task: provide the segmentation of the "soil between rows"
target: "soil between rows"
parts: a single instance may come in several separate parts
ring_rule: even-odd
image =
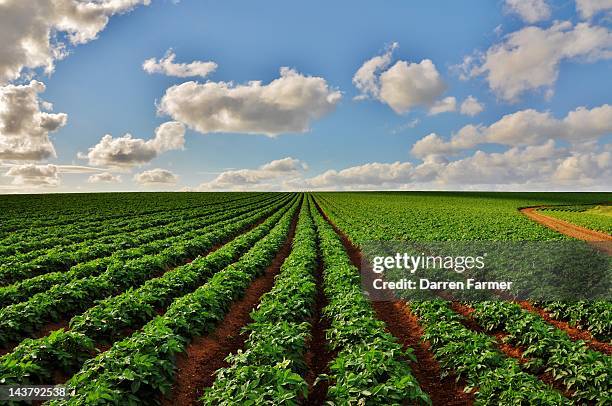
[[[398,339],[405,349],[411,349],[416,358],[416,362],[410,362],[411,369],[422,390],[426,392],[431,399],[434,406],[441,405],[472,405],[474,401],[474,396],[464,392],[462,387],[456,383],[454,376],[441,377],[441,372],[439,364],[434,358],[428,343],[421,340],[423,330],[414,314],[410,312],[405,301],[394,300],[390,296],[387,301],[371,301],[372,305],[378,318],[385,322],[387,330]],[[316,202],[317,208],[324,218],[334,229],[341,239],[345,249],[354,265],[363,272],[363,257],[361,252],[350,240],[328,217]],[[372,286],[370,282],[365,280],[365,287]],[[371,272],[365,272],[369,276],[374,274]]]
[[[524,309],[538,315],[548,323],[560,330],[566,332],[572,340],[576,341],[579,340],[583,340],[587,346],[596,351],[602,352],[607,355],[612,355],[612,344],[600,341],[593,337],[590,332],[576,327],[571,326],[568,322],[562,321],[555,319],[546,311],[526,301],[521,301],[517,303]]]
[[[177,357],[175,380],[170,397],[161,399],[162,405],[173,406],[199,405],[198,399],[202,396],[205,389],[213,385],[216,370],[229,366],[225,359],[230,353],[234,353],[243,348],[247,337],[240,330],[251,321],[250,314],[259,302],[262,295],[272,289],[275,277],[280,271],[281,266],[290,253],[298,218],[297,212],[293,219],[288,237],[286,241],[262,276],[254,280],[241,299],[232,303],[229,311],[214,331],[207,335],[195,338],[187,347],[185,351]]]
[[[308,384],[308,397],[304,400],[304,405],[323,405],[325,401],[329,384],[327,380],[315,383],[318,376],[329,372],[329,365],[336,355],[328,348],[325,333],[331,326],[330,321],[323,316],[323,309],[329,304],[323,288],[324,284],[323,273],[325,268],[319,252],[317,259],[318,264],[315,274],[316,288],[317,290],[316,295],[315,310],[311,321],[311,338],[305,356],[305,361],[308,369],[306,373],[305,378]]]

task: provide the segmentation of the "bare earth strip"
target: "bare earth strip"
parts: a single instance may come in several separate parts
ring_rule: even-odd
[[[537,212],[538,207],[528,207],[526,208],[521,208],[520,211],[529,218],[537,222],[562,234],[588,242],[600,251],[612,256],[612,235],[578,226],[563,220],[550,217]]]

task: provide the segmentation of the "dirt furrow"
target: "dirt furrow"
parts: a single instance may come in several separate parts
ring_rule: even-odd
[[[571,339],[575,341],[579,340],[583,340],[591,349],[602,352],[608,355],[612,355],[612,344],[600,341],[594,338],[589,332],[579,328],[571,326],[568,322],[558,320],[554,318],[546,311],[526,301],[516,302],[524,309],[540,316],[548,323],[561,330],[567,333]]]
[[[432,401],[433,405],[471,405],[474,401],[473,395],[464,392],[462,386],[455,382],[455,376],[441,377],[440,367],[429,348],[429,344],[421,340],[423,330],[418,321],[417,317],[408,310],[406,302],[387,297],[387,301],[372,301],[372,305],[379,319],[385,322],[388,331],[398,339],[405,349],[411,349],[417,361],[410,364],[413,374],[417,379],[421,388],[428,394]],[[317,203],[318,210],[334,229],[340,238],[354,266],[363,271],[364,263],[362,253],[350,240],[327,216]],[[366,280],[365,286],[373,286]],[[366,275],[373,275],[373,272],[365,272]]]
[[[210,387],[214,383],[216,370],[229,366],[225,359],[230,353],[235,353],[242,348],[247,337],[240,330],[251,321],[250,314],[260,301],[261,296],[273,287],[275,277],[280,271],[280,267],[290,253],[297,223],[297,213],[293,220],[287,240],[263,275],[254,280],[240,300],[234,302],[226,315],[213,332],[205,336],[197,337],[187,346],[186,351],[177,357],[177,368],[171,397],[162,399],[162,404],[168,406],[176,406],[199,405],[199,399],[206,388]]]
[[[456,302],[452,302],[451,309],[464,317],[462,324],[466,327],[474,331],[482,333],[494,337],[496,341],[495,345],[507,357],[516,359],[521,364],[526,364],[530,359],[523,356],[524,348],[514,346],[508,343],[504,340],[508,334],[499,331],[490,333],[484,331],[470,315],[475,311],[472,307]],[[543,382],[561,393],[568,398],[572,398],[572,391],[568,390],[565,386],[558,381],[554,379],[550,373],[541,372],[533,375]]]
[[[304,405],[323,405],[325,401],[329,384],[327,380],[316,382],[318,376],[329,372],[329,363],[335,358],[335,354],[328,348],[325,335],[326,331],[330,328],[330,323],[328,319],[323,316],[323,310],[328,303],[323,287],[323,277],[324,267],[322,259],[319,254],[315,278],[317,286],[316,301],[313,317],[311,319],[311,337],[305,357],[305,361],[308,369],[306,373],[305,378],[308,384],[308,397],[304,400]]]

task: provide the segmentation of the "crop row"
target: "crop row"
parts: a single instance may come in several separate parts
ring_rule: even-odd
[[[259,196],[250,200],[242,200],[235,203],[229,202],[223,205],[207,205],[203,207],[191,208],[144,215],[133,218],[114,221],[100,222],[90,227],[83,227],[79,225],[64,227],[61,231],[49,228],[38,234],[25,236],[21,233],[14,233],[9,237],[0,241],[0,263],[17,263],[30,261],[41,255],[48,249],[61,247],[62,251],[70,250],[74,251],[83,245],[77,245],[85,241],[89,244],[100,242],[112,242],[114,237],[138,230],[142,231],[148,228],[168,225],[187,220],[220,212],[229,208],[239,207],[258,202],[262,204],[266,201]]]
[[[14,299],[42,291],[57,283],[70,281],[75,277],[91,276],[100,273],[114,262],[119,261],[124,262],[144,255],[161,251],[181,239],[185,239],[189,235],[193,237],[203,232],[205,228],[217,223],[241,216],[247,216],[254,210],[278,203],[280,200],[276,199],[264,205],[255,204],[231,209],[209,216],[197,218],[171,226],[157,228],[136,234],[133,238],[127,239],[114,250],[110,250],[110,246],[94,245],[83,250],[84,256],[89,256],[93,258],[71,266],[68,271],[64,270],[53,271],[47,268],[30,269],[30,267],[25,266],[15,269],[0,271],[0,279],[3,283],[12,282],[11,285],[0,287],[0,304],[15,303]]]
[[[37,233],[43,232],[48,228],[77,225],[84,227],[103,221],[119,220],[137,217],[143,215],[183,210],[188,208],[219,204],[230,201],[236,201],[258,195],[254,193],[239,193],[230,192],[210,194],[184,193],[117,193],[77,195],[23,195],[5,196],[0,203],[0,236],[4,237],[16,232]],[[54,213],[51,218],[48,213]]]
[[[105,300],[87,311],[82,316],[76,316],[70,321],[71,331],[58,331],[36,340],[27,339],[17,346],[13,352],[0,359],[0,377],[11,383],[30,384],[49,382],[55,369],[68,376],[80,368],[83,362],[94,355],[93,344],[95,340],[121,336],[125,327],[134,328],[155,316],[155,306],[166,306],[175,298],[192,291],[218,270],[228,265],[270,231],[290,207],[286,206],[272,215],[256,228],[238,237],[205,257],[201,257],[188,264],[176,268],[160,277],[147,281],[142,287]]]
[[[279,202],[275,200],[259,207],[257,204],[238,208],[233,210],[229,209],[225,212],[195,220],[172,227],[164,228],[150,232],[144,233],[136,239],[143,243],[136,247],[116,250],[109,256],[95,259],[72,266],[69,271],[60,271],[43,274],[8,285],[0,288],[0,307],[21,302],[38,293],[60,284],[65,284],[80,278],[98,275],[103,272],[111,266],[116,266],[127,261],[162,251],[177,242],[196,237],[223,222],[240,221],[251,216],[254,210],[258,211],[275,204],[278,206],[282,201],[287,201],[287,196]]]
[[[297,200],[272,231],[236,262],[217,273],[205,284],[192,293],[175,300],[163,316],[158,316],[128,338],[115,343],[109,350],[86,362],[82,369],[67,382],[68,387],[75,390],[76,395],[68,399],[50,402],[52,405],[115,404],[128,405],[151,404],[162,395],[169,393],[174,377],[174,368],[175,356],[184,350],[187,342],[193,337],[212,331],[228,310],[232,302],[243,294],[254,278],[263,273],[287,238],[291,224],[299,205]]]
[[[34,295],[30,300],[0,309],[0,343],[5,344],[10,341],[16,341],[38,330],[47,322],[88,308],[97,300],[117,293],[127,288],[137,286],[154,276],[197,256],[207,251],[242,231],[247,227],[266,217],[279,206],[274,206],[251,213],[243,219],[231,219],[218,223],[202,234],[180,238],[166,248],[155,254],[147,255],[124,262],[119,261],[110,264],[102,274],[75,280],[63,285],[56,285],[47,291]]]
[[[486,331],[502,331],[508,334],[506,341],[525,349],[523,355],[530,358],[528,366],[535,369],[543,368],[552,375],[555,380],[559,380],[569,389],[573,390],[572,398],[580,402],[593,401],[601,405],[610,404],[612,400],[612,357],[603,354],[589,349],[583,341],[574,341],[564,332],[546,323],[541,317],[525,310],[516,304],[503,301],[474,303],[473,306],[475,310],[471,315]]]
[[[557,301],[538,303],[554,318],[560,320],[566,320],[572,325],[590,331],[593,336],[601,340],[608,341],[612,341],[612,305],[611,301],[585,301],[565,302]]]
[[[495,339],[487,335],[470,330],[461,323],[462,317],[448,307],[449,303],[439,300],[430,300],[426,301],[410,301],[410,308],[418,317],[424,328],[423,340],[428,341],[435,357],[446,374],[453,373],[459,379],[463,379],[467,382],[466,390],[476,390],[476,403],[484,405],[495,404],[522,404],[561,405],[567,402],[559,393],[551,389],[532,375],[522,371],[517,360],[505,357],[496,347]]]
[[[360,274],[349,258],[340,239],[332,228],[313,205],[311,210],[318,231],[321,254],[324,264],[324,291],[329,303],[323,310],[324,316],[330,320],[331,326],[326,332],[326,338],[332,350],[338,354],[331,364],[329,376],[322,376],[321,379],[329,379],[328,400],[333,404],[401,404],[409,402],[419,404],[431,404],[430,398],[421,389],[407,362],[415,359],[410,351],[405,351],[392,335],[385,331],[385,324],[377,318],[370,303],[361,290]]]
[[[41,274],[57,271],[64,271],[79,263],[110,255],[118,250],[135,247],[148,242],[181,234],[187,230],[193,230],[210,221],[207,216],[194,216],[193,219],[159,228],[154,227],[146,231],[138,230],[107,238],[109,241],[96,243],[85,242],[76,244],[74,246],[53,248],[30,261],[22,262],[8,262],[0,265],[0,283],[5,284],[10,283]],[[213,213],[213,218],[225,218],[235,210],[243,209],[239,206],[237,208]],[[256,203],[249,208],[261,206]],[[248,207],[242,211],[248,211]]]
[[[79,225],[84,228],[97,223],[138,217],[144,215],[182,210],[197,207],[220,204],[230,201],[234,202],[254,196],[260,193],[242,193],[228,192],[211,194],[184,193],[113,193],[80,195],[76,194],[62,195],[23,195],[5,196],[0,203],[0,239],[16,232],[40,233],[49,228],[68,225]],[[54,213],[50,218],[49,213]]]
[[[134,329],[139,327],[154,316],[157,310],[166,307],[177,297],[192,291],[202,284],[212,275],[235,261],[258,241],[266,235],[279,220],[289,207],[287,206],[268,217],[265,222],[253,229],[241,235],[205,257],[201,257],[188,264],[176,268],[157,278],[150,279],[137,289],[131,289],[119,295],[108,298],[85,311],[82,315],[76,316],[70,322],[71,329],[85,334],[95,340],[113,341],[126,328]]]
[[[537,204],[539,200],[528,200],[513,198],[504,199],[499,196],[483,197],[479,195],[441,194],[434,193],[428,194],[373,193],[369,194],[345,193],[316,193],[316,198],[323,205],[334,209],[338,216],[338,226],[350,234],[351,240],[358,244],[368,241],[382,241],[395,240],[424,242],[429,241],[474,241],[478,240],[501,241],[523,241],[562,240],[566,238],[543,226],[534,223],[519,212],[518,207]],[[349,231],[339,223],[350,221],[354,224]]]
[[[244,329],[249,334],[243,350],[228,357],[229,367],[217,371],[215,384],[205,394],[203,398],[204,404],[224,405],[247,404],[294,405],[307,394],[308,385],[303,377],[306,367],[304,361],[307,342],[310,336],[311,326],[307,319],[312,316],[315,301],[316,283],[313,275],[317,258],[317,243],[316,232],[306,203],[300,214],[291,253],[284,262],[271,291],[263,295],[257,309],[251,313],[252,322]]]

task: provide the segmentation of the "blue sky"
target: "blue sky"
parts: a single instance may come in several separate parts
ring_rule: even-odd
[[[183,0],[179,2],[126,0],[126,9],[100,12],[109,20],[94,37],[75,45],[68,40],[64,31],[50,20],[48,30],[66,42],[70,54],[54,60],[54,73],[46,74],[29,60],[13,63],[23,67],[18,77],[5,80],[4,86],[25,86],[34,78],[47,86],[37,97],[53,104],[53,113],[65,113],[68,119],[48,135],[56,154],[35,159],[16,159],[8,152],[0,161],[7,170],[0,185],[10,191],[168,190],[281,189],[317,188],[330,189],[471,189],[610,189],[610,123],[581,133],[582,124],[564,124],[563,118],[581,106],[593,115],[581,117],[588,122],[612,122],[609,106],[612,93],[612,43],[610,7],[592,10],[586,0],[579,6],[573,1],[518,0],[510,1],[352,1],[287,3],[279,1],[256,2]],[[232,87],[260,80],[264,86],[279,78],[279,68],[288,66],[301,76],[321,78],[330,93],[341,92],[341,99],[307,121],[309,130],[285,131],[273,136],[242,132],[205,132],[194,128],[208,109],[202,104],[191,121],[178,114],[159,113],[157,108],[168,88],[187,82],[232,82]],[[579,26],[600,36],[575,54],[560,58],[552,69],[558,77],[545,85],[528,87],[509,99],[507,87],[495,88],[488,75],[515,75],[507,65],[462,78],[460,66],[467,55],[482,58],[468,69],[485,66],[487,51],[504,44],[515,33],[534,28],[544,31],[542,47],[567,49],[587,36]],[[135,139],[151,140],[157,127],[168,121],[179,121],[186,129],[182,148],[168,148],[136,163],[115,165],[112,160],[93,160],[85,155],[108,133],[116,140],[128,133]],[[415,65],[430,59],[443,89],[424,102],[416,102],[398,112],[380,95],[385,71],[402,61]],[[177,64],[198,61],[217,63],[217,69],[205,77],[179,77],[143,71],[143,62],[151,57],[159,61],[171,48]],[[400,44],[390,55],[391,61],[379,70],[380,89],[365,93],[364,101],[353,99],[363,93],[354,83],[354,75],[367,60],[385,54],[393,43]],[[424,145],[421,154],[411,153],[415,143],[434,132],[439,141],[451,143],[451,136],[469,125],[482,125],[477,140],[458,147]],[[511,127],[512,140],[491,126],[503,117],[532,109],[540,114],[529,129]],[[432,104],[450,96],[456,99],[455,111],[431,115]],[[133,176],[158,168],[174,175],[149,182],[138,182]],[[470,95],[482,106],[482,111],[471,115],[461,114],[460,105]],[[393,97],[412,97],[401,81],[388,84]],[[50,165],[59,167],[39,174],[36,168]],[[86,181],[97,173],[109,174],[97,181]],[[263,165],[285,159],[277,169]],[[530,170],[516,172],[523,159]],[[564,38],[548,41],[561,32]],[[488,155],[474,158],[478,150]],[[548,154],[547,160],[533,155]]]

